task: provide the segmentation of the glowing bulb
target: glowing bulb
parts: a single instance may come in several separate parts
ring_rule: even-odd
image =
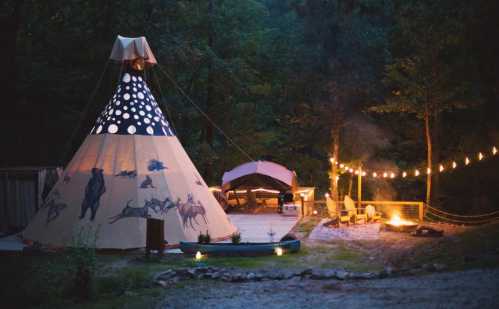
[[[355,175],[359,175],[359,170],[355,170]]]
[[[329,196],[329,193],[326,193],[324,194],[325,198],[329,198],[330,194]]]
[[[439,166],[439,171],[442,172],[444,171],[444,167],[441,163]]]
[[[280,247],[276,247],[275,250],[274,249],[276,255],[278,256],[282,256],[283,254],[283,249]]]
[[[468,157],[466,157],[465,160],[465,165],[469,165],[470,163],[470,161]]]
[[[366,176],[366,172],[364,170],[361,174],[361,176]]]
[[[416,175],[414,176],[419,176],[420,174],[419,170],[416,169],[414,174]]]
[[[336,176],[336,181],[340,180],[339,179],[339,176]]]
[[[331,157],[330,160],[331,163],[335,163],[335,161],[334,157]]]
[[[353,173],[353,168],[350,168],[349,171],[351,173]]]
[[[478,154],[478,159],[479,161],[482,160],[484,156],[483,155],[480,151]]]
[[[317,215],[318,213],[318,211],[317,210],[313,210],[313,215]]]
[[[427,168],[426,172],[428,173],[426,174],[431,174],[431,168]]]
[[[346,166],[343,164],[338,165],[341,167],[339,168],[344,168]]]
[[[374,171],[372,175],[374,179],[375,178],[377,177],[377,173],[375,172]]]
[[[404,171],[402,174],[402,176],[404,179],[407,175],[408,174]]]
[[[391,172],[393,173],[390,173],[390,178],[393,178],[391,179],[395,178],[395,173]]]
[[[203,256],[200,251],[197,251],[195,256],[195,260],[198,261],[200,261],[203,257]]]
[[[496,155],[498,151],[496,147],[494,145],[492,148],[492,154],[495,155]]]
[[[387,178],[388,177],[388,173],[386,172],[383,173],[383,178]]]
[[[454,160],[452,163],[452,167],[454,170],[457,166],[457,164]]]

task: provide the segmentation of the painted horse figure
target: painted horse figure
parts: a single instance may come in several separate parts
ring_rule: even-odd
[[[196,230],[193,225],[192,220],[199,226],[199,222],[195,219],[198,215],[202,217],[206,224],[207,223],[206,212],[204,207],[200,201],[194,202],[192,194],[188,194],[188,198],[186,203],[177,203],[176,205],[179,213],[182,218],[184,230],[188,225],[193,229]]]

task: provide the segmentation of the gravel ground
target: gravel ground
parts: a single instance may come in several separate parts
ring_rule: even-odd
[[[360,281],[348,281],[326,280],[322,281],[293,279],[282,281],[272,281],[241,283],[230,283],[205,280],[184,282],[167,290],[165,299],[159,304],[158,308],[331,308],[339,306],[345,308],[499,308],[499,269],[491,270],[473,270],[457,272],[435,273],[427,275]]]

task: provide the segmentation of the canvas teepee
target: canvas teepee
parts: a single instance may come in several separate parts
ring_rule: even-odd
[[[93,128],[67,167],[62,178],[55,186],[43,206],[23,233],[25,238],[45,244],[60,246],[70,245],[74,235],[82,229],[90,229],[97,233],[97,248],[136,248],[145,246],[146,236],[146,218],[156,218],[164,220],[165,239],[170,243],[177,243],[182,240],[195,241],[200,232],[209,232],[212,238],[228,237],[236,230],[208,188],[172,130],[147,85],[142,71],[135,70],[135,60],[152,66],[157,62],[144,38],[128,38],[118,37],[111,54],[111,59],[123,61],[128,68],[121,78],[114,95],[97,119]]]

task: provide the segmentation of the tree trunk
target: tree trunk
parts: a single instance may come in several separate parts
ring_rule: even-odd
[[[432,164],[432,146],[430,126],[430,114],[429,109],[427,104],[425,107],[424,119],[425,127],[425,131],[427,151],[427,168],[431,170]],[[425,200],[427,204],[431,204],[431,183],[432,177],[431,173],[427,173],[426,190],[426,200]]]
[[[339,162],[339,154],[340,132],[340,127],[338,123],[335,123],[331,131],[332,142],[331,153],[332,158],[334,158],[334,162],[331,162],[330,184],[331,198],[334,201],[335,209],[328,209],[329,214],[332,218],[333,214],[334,211],[336,215],[340,213],[340,208],[338,192],[338,180],[337,182],[338,174],[338,165],[335,163]]]

